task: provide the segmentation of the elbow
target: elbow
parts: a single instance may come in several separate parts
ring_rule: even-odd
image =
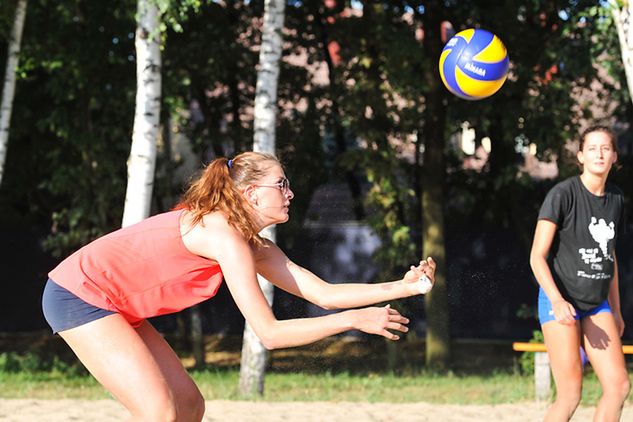
[[[279,341],[276,339],[274,335],[264,335],[256,334],[257,339],[262,346],[267,350],[273,350],[280,347],[279,345]]]
[[[277,342],[276,343],[274,339],[268,338],[270,339],[260,339],[261,343],[265,349],[269,351],[274,350],[280,347]]]
[[[273,350],[283,348],[285,344],[283,337],[279,331],[273,326],[261,329],[256,334],[257,339],[258,339],[260,344],[267,350]]]
[[[330,284],[326,288],[322,289],[316,294],[310,298],[305,298],[315,305],[325,310],[337,310],[342,308],[339,300],[335,290]]]
[[[292,343],[289,339],[285,338],[281,335],[272,335],[267,337],[259,340],[264,348],[269,351],[290,347]]]
[[[342,307],[338,306],[332,298],[324,299],[326,298],[320,298],[320,299],[313,302],[316,305],[325,310],[336,310],[341,308]]]
[[[339,309],[339,307],[329,302],[323,301],[319,303],[316,305],[325,310],[334,310]]]
[[[545,259],[540,255],[533,252],[530,254],[529,263],[531,268],[533,272],[535,272],[538,265]]]

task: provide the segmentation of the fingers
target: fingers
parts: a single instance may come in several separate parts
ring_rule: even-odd
[[[409,328],[405,325],[399,323],[391,322],[386,325],[385,329],[389,330],[393,330],[405,333],[409,331]]]
[[[569,303],[565,301],[560,301],[563,303],[557,303],[554,310],[554,314],[558,322],[564,325],[571,325],[575,324],[575,320],[576,312],[575,308]]]
[[[421,271],[430,278],[430,279],[433,283],[435,281],[435,277],[434,276],[437,265],[437,264],[433,259],[432,257],[429,257],[425,260],[421,260],[417,268],[417,269]]]
[[[392,331],[396,331],[404,333],[409,332],[409,328],[405,325],[409,323],[409,319],[403,316],[396,310],[390,307],[390,305],[387,305],[383,308],[388,311],[387,317],[385,321],[381,323],[382,329],[376,333],[390,340],[399,340],[400,336],[391,332]]]
[[[389,304],[385,306],[385,309],[387,309],[389,315],[400,315],[400,313],[395,309],[391,308]]]
[[[400,339],[400,336],[397,335],[390,332],[386,330],[384,330],[378,334],[381,335],[389,340],[391,340],[396,341]]]

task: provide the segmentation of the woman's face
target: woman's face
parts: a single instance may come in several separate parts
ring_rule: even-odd
[[[286,222],[289,217],[289,210],[290,202],[293,198],[294,194],[290,188],[289,182],[285,175],[283,170],[278,164],[271,166],[266,175],[246,190],[246,195],[249,202],[266,226]]]
[[[578,152],[577,157],[583,168],[583,173],[589,173],[602,176],[607,175],[611,168],[617,159],[617,153],[615,149],[611,138],[608,133],[597,131],[587,134],[581,150]]]

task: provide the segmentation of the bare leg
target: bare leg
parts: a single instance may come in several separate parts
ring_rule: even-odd
[[[610,312],[602,312],[582,319],[582,328],[584,335],[585,350],[593,368],[601,384],[603,393],[596,409],[593,421],[606,422],[612,422],[619,421],[623,406],[630,390],[630,383],[625,364],[624,356],[621,350],[621,342],[613,316]]]
[[[144,421],[200,421],[204,413],[204,401],[198,389],[184,369],[177,356],[158,332],[147,321],[135,330],[120,314],[114,314],[75,328],[59,333],[94,377],[130,411],[133,420]]]
[[[580,325],[577,321],[574,325],[564,325],[556,321],[551,321],[542,325],[542,329],[556,386],[556,399],[547,412],[544,421],[549,422],[569,421],[574,413],[581,399],[583,369],[579,354],[580,340]]]

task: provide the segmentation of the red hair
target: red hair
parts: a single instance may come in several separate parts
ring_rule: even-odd
[[[226,215],[228,223],[240,232],[247,241],[262,245],[264,241],[260,238],[248,204],[242,194],[241,189],[253,184],[265,176],[270,167],[276,165],[282,166],[276,157],[269,154],[254,152],[246,152],[238,155],[232,160],[223,157],[215,159],[205,167],[200,176],[192,181],[176,207],[178,209],[186,209],[191,212],[193,225],[200,223],[206,214],[218,211]]]

